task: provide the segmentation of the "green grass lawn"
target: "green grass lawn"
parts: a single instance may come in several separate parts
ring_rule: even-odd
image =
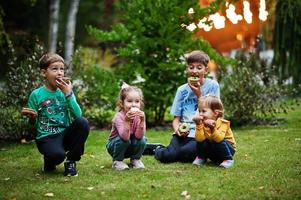
[[[238,146],[238,150],[235,156],[235,166],[230,169],[222,169],[210,164],[200,168],[187,164],[180,163],[166,164],[159,163],[152,156],[143,156],[143,160],[147,169],[141,170],[116,171],[111,168],[111,159],[106,151],[105,146],[109,131],[93,131],[89,137],[86,146],[86,151],[78,165],[79,177],[62,177],[63,165],[59,165],[57,173],[49,175],[41,174],[42,158],[34,144],[0,143],[0,199],[126,199],[301,199],[301,106],[294,111],[282,116],[288,119],[288,123],[280,126],[256,126],[234,129]],[[168,144],[171,134],[170,130],[160,131],[148,130],[147,135],[149,142],[157,142]],[[182,191],[187,191],[189,195],[181,196]],[[45,197],[46,193],[52,193],[53,197]]]

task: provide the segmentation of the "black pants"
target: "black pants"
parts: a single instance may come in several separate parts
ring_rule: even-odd
[[[197,143],[194,138],[188,138],[190,137],[182,138],[176,135],[173,135],[173,136],[169,145],[165,148],[160,148],[155,151],[155,158],[161,162],[165,163],[178,162],[193,162],[197,154],[196,153],[196,147]]]
[[[84,146],[88,136],[89,132],[89,126],[88,121],[84,118],[80,117],[80,118],[75,119],[71,125],[65,129],[63,133],[55,135],[48,136],[37,140],[36,143],[39,151],[44,157],[44,166],[52,167],[61,163],[64,161],[66,156],[68,160],[75,161],[79,161],[84,152]]]

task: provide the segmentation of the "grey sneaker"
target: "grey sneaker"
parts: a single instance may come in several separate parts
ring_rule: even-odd
[[[144,169],[145,167],[141,160],[139,159],[133,159],[132,158],[131,163],[134,169]]]
[[[112,168],[116,169],[117,170],[124,170],[129,169],[129,166],[125,163],[122,161],[113,161]]]

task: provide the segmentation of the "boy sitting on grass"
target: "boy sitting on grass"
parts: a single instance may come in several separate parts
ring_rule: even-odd
[[[186,71],[188,78],[188,82],[180,86],[177,90],[171,109],[171,113],[174,117],[172,124],[174,132],[170,144],[166,147],[162,147],[158,146],[155,150],[155,158],[161,162],[165,163],[178,162],[193,162],[196,155],[195,125],[191,119],[196,115],[198,106],[198,99],[202,96],[209,94],[213,94],[219,96],[220,92],[219,85],[216,81],[204,77],[208,72],[208,68],[209,56],[205,53],[201,51],[192,51],[187,57],[187,62]],[[181,127],[184,123],[187,129],[183,132]]]

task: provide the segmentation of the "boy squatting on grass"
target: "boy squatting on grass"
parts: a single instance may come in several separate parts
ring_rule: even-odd
[[[195,78],[180,86],[177,90],[176,95],[172,104],[171,113],[174,117],[172,122],[172,126],[174,131],[170,144],[166,147],[158,146],[155,150],[155,158],[161,162],[165,163],[176,162],[178,161],[183,162],[193,162],[197,154],[196,153],[195,128],[195,123],[193,123],[192,118],[196,115],[198,106],[198,98],[205,95],[210,94],[214,95],[219,96],[220,92],[219,84],[214,80],[204,77],[208,72],[208,68],[209,56],[205,53],[201,51],[192,51],[186,58],[187,63],[186,72],[188,77],[195,77]],[[179,130],[181,123],[187,123],[189,126],[189,130],[185,134],[181,134]]]
[[[36,142],[38,150],[44,157],[44,165],[42,169],[46,173],[51,172],[55,170],[57,166],[65,160],[64,165],[65,169],[64,174],[66,176],[77,176],[76,161],[79,161],[84,152],[84,146],[89,133],[89,125],[86,119],[82,117],[82,111],[76,100],[76,98],[72,91],[72,82],[64,79],[65,69],[64,59],[57,54],[51,53],[45,53],[39,61],[41,75],[45,80],[44,85],[36,89],[29,95],[28,108],[22,108],[22,114],[28,117],[31,123],[35,123],[36,135]]]
[[[110,136],[106,146],[108,152],[112,157],[113,161],[112,168],[115,168],[117,170],[122,170],[129,169],[129,167],[123,160],[126,158],[130,158],[131,166],[135,169],[145,168],[145,167],[141,160],[142,154],[146,145],[146,140],[144,136],[146,130],[145,115],[142,110],[144,106],[143,95],[142,90],[134,86],[130,86],[125,83],[123,83],[119,94],[119,98],[117,104],[118,111],[115,115],[112,121],[112,128]]]
[[[193,120],[196,124],[196,131],[195,138],[197,142],[197,156],[192,164],[202,166],[206,163],[208,157],[212,161],[216,163],[221,167],[228,168],[232,167],[234,163],[233,156],[236,150],[236,144],[233,133],[230,127],[230,121],[223,119],[223,115],[224,111],[222,102],[217,96],[208,95],[200,98],[198,104],[199,112],[199,116],[194,117]]]

